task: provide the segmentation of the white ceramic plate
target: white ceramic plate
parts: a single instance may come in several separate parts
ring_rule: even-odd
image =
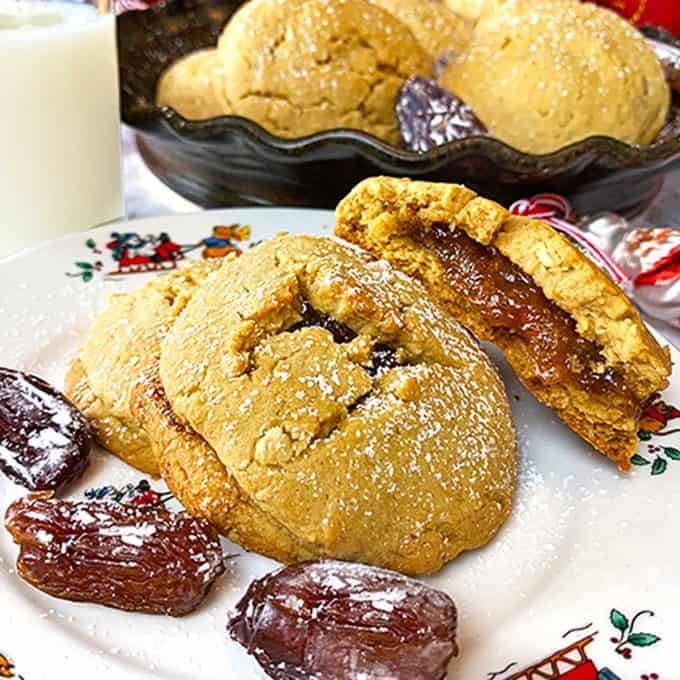
[[[513,515],[490,546],[459,558],[427,581],[447,591],[458,604],[461,655],[450,667],[450,677],[468,680],[519,678],[567,678],[571,680],[680,679],[680,541],[680,434],[680,412],[671,408],[680,402],[680,381],[676,381],[646,420],[650,432],[639,448],[640,464],[627,476],[586,445],[520,386],[501,358],[494,352],[507,386],[521,444],[521,472]],[[250,582],[278,565],[251,553],[236,558],[199,611],[182,619],[147,616],[53,599],[23,584],[12,570],[17,551],[5,531],[0,529],[0,677],[22,676],[27,680],[82,678],[216,680],[261,678],[261,669],[225,633],[226,615]],[[60,387],[67,363],[88,326],[111,292],[134,288],[158,273],[143,273],[155,265],[149,261],[164,232],[191,258],[201,257],[215,225],[247,224],[252,227],[251,242],[267,238],[282,230],[330,234],[333,217],[330,212],[272,209],[238,209],[142,220],[114,228],[132,234],[115,240],[112,226],[66,237],[0,263],[0,365],[31,371]],[[85,489],[139,482],[141,475],[103,452],[97,452],[85,476],[68,490],[71,497],[83,499]],[[0,512],[23,491],[0,477]],[[549,657],[541,676],[524,670]],[[228,553],[244,553],[238,546],[224,545]],[[153,488],[163,490],[162,482],[151,480]],[[629,659],[619,652],[627,647],[632,652]],[[137,264],[125,265],[135,255]]]

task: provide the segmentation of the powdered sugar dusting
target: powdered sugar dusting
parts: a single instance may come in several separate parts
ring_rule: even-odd
[[[287,517],[291,501],[306,509],[289,529],[336,556],[360,553],[366,560],[414,570],[434,569],[467,547],[488,540],[509,510],[515,469],[514,437],[503,387],[493,366],[465,330],[426,297],[420,285],[383,262],[374,262],[331,240],[308,237],[286,237],[268,242],[246,254],[197,293],[162,345],[161,376],[174,409],[206,439],[243,488],[275,517]],[[303,301],[352,330],[336,338],[324,328],[298,326]],[[377,346],[388,347],[393,356],[388,367],[369,372]],[[204,359],[218,349],[243,346],[243,352],[226,353],[220,366]]]
[[[514,510],[508,522],[484,549],[458,557],[430,581],[450,594],[461,608],[461,655],[452,667],[456,675],[482,678],[522,653],[527,665],[552,649],[567,626],[584,622],[583,614],[606,617],[623,585],[615,572],[602,565],[626,565],[626,572],[646,583],[665,583],[668,561],[649,558],[659,554],[658,530],[665,530],[680,505],[674,475],[651,478],[644,468],[628,477],[618,474],[518,385],[501,356],[492,355],[502,370],[515,415],[523,458]],[[158,677],[217,680],[227,677],[261,677],[254,663],[223,639],[225,612],[242,596],[252,579],[275,569],[276,563],[223,540],[224,554],[238,554],[201,609],[184,622],[162,617],[139,616],[63,602],[33,592],[17,587],[13,566],[16,552],[5,532],[0,532],[0,588],[12,607],[11,626],[26,632],[25,640],[41,640],[53,670],[69,654],[68,668],[77,673],[119,677],[131,669]],[[37,260],[32,256],[21,263],[26,283],[17,284],[15,277],[0,289],[0,318],[12,322],[0,325],[0,345],[3,363],[34,372],[60,386],[67,362],[96,312],[102,309],[110,292],[138,286],[150,277],[141,275],[82,285],[65,278],[62,272],[83,253],[81,236]],[[330,216],[268,210],[167,218],[137,229],[179,232],[180,242],[194,243],[217,222],[250,221],[259,239],[282,229],[319,228]],[[139,482],[139,474],[111,455],[96,451],[85,477],[67,490],[72,498],[81,498],[86,487]],[[648,590],[665,614],[668,640],[673,635],[674,590]],[[659,645],[656,670],[671,678],[677,666],[672,648]],[[1,511],[20,491],[0,478]],[[678,404],[677,390],[673,388],[665,400]],[[675,556],[672,542],[664,547],[664,555]],[[210,348],[211,360],[220,355],[219,348]],[[165,644],[173,647],[172,655],[162,653]],[[220,648],[220,663],[215,665],[215,649]],[[530,562],[534,567],[525,575],[524,565]],[[640,602],[631,591],[631,606]],[[664,441],[674,446],[672,435]],[[161,480],[153,487],[163,489]]]

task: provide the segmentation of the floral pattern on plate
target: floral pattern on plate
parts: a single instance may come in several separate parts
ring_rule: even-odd
[[[94,238],[89,238],[84,242],[90,253],[89,259],[77,260],[73,265],[75,269],[66,273],[67,277],[78,278],[87,283],[100,273],[106,278],[110,277],[168,271],[177,268],[178,262],[185,259],[189,253],[200,250],[202,258],[221,258],[233,253],[237,255],[241,252],[240,243],[250,238],[250,228],[246,225],[233,224],[213,226],[211,234],[196,243],[186,244],[179,244],[166,232],[143,235],[137,232],[111,232],[110,239],[101,247]],[[112,261],[111,265],[105,264],[108,256]]]

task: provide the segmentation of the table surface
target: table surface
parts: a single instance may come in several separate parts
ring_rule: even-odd
[[[126,215],[128,219],[167,214],[194,212],[202,209],[199,206],[183,198],[163,184],[148,170],[136,149],[132,132],[124,126],[123,133],[123,183],[125,190]],[[632,222],[636,226],[680,226],[680,169],[668,175],[660,193],[647,211]],[[676,347],[680,350],[680,330],[654,321],[654,326],[664,334]]]

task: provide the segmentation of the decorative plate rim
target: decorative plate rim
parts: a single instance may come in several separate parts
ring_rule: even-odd
[[[513,520],[484,552],[471,552],[426,581],[454,595],[466,622],[461,627],[462,656],[451,668],[451,677],[527,680],[531,670],[574,648],[588,648],[582,671],[583,678],[625,680],[635,677],[670,677],[666,669],[676,667],[672,639],[680,624],[677,588],[671,588],[680,554],[672,540],[666,541],[673,549],[662,559],[648,548],[659,543],[662,527],[673,537],[678,525],[677,515],[664,511],[669,503],[677,508],[680,495],[676,482],[680,469],[680,435],[673,432],[680,421],[680,382],[669,386],[663,405],[674,412],[660,411],[644,447],[673,446],[666,470],[654,471],[651,459],[625,478],[590,451],[574,451],[583,447],[564,430],[542,430],[545,412],[531,398],[512,400],[522,411],[521,421],[533,428],[524,443],[528,467],[517,493],[527,501],[537,499],[523,510],[521,502],[516,502]],[[97,675],[144,680],[161,677],[263,677],[258,667],[245,656],[245,651],[226,642],[221,617],[252,578],[272,569],[268,560],[245,552],[229,576],[229,581],[202,612],[171,629],[175,622],[49,599],[15,580],[9,559],[0,568],[0,582],[14,584],[8,591],[9,617],[0,617],[0,667],[13,677],[40,680],[53,677],[55,667],[74,679]],[[202,237],[212,225],[232,220],[250,223],[254,232],[249,244],[274,232],[274,225],[257,219],[269,215],[278,222],[296,222],[298,230],[319,234],[332,219],[332,211],[298,208],[261,208],[243,207],[156,216],[111,223],[44,242],[0,262],[13,270],[7,295],[9,313],[20,312],[17,335],[0,328],[0,345],[23,352],[41,373],[54,362],[63,363],[71,345],[85,331],[82,322],[97,310],[82,304],[121,291],[115,280],[136,285],[136,273],[92,287],[81,286],[77,279],[63,279],[63,266],[91,251],[85,239],[96,238],[101,248],[109,230],[167,231],[183,243]],[[140,474],[109,458],[67,493],[69,497],[83,498],[107,485],[139,484]],[[47,318],[48,331],[37,348],[25,342],[26,332],[45,316],[42,304],[53,295],[45,283],[69,280]],[[513,550],[526,557],[514,580],[504,581]],[[16,549],[0,531],[0,553],[13,557]],[[0,479],[0,503],[15,491]],[[488,584],[503,593],[509,604],[483,591]],[[163,641],[177,644],[170,656],[155,646]],[[612,578],[613,569],[601,567],[606,557],[606,565],[627,565]],[[194,249],[187,260],[204,256]],[[306,223],[297,218],[302,212],[311,218]],[[551,456],[557,441],[561,456]],[[129,636],[130,625],[135,625],[136,636]],[[522,585],[509,591],[508,582]],[[28,284],[16,292],[16,283]]]

